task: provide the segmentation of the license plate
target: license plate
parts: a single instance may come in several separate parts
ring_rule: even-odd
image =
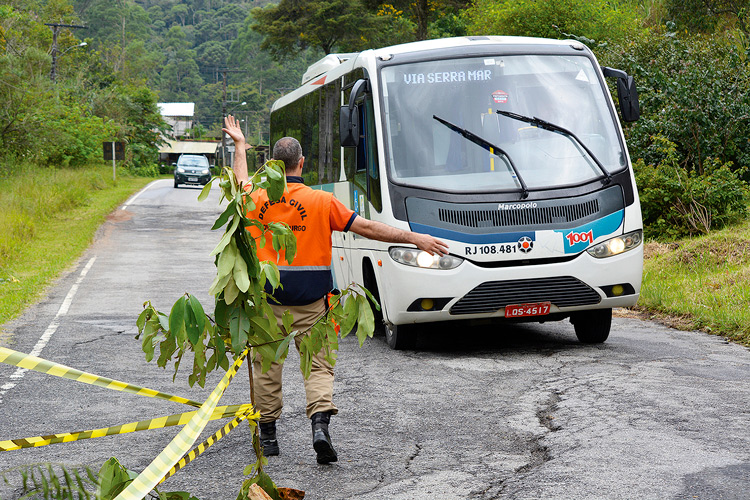
[[[551,302],[543,302],[541,303],[533,303],[509,305],[505,306],[505,318],[511,318],[547,315],[550,311]]]
[[[197,177],[188,177],[188,182],[197,182]]]

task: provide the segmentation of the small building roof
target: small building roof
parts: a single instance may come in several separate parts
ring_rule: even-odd
[[[160,147],[159,153],[168,154],[216,154],[219,145],[218,141],[211,142],[207,141],[185,141],[165,140],[165,144]]]
[[[194,116],[195,103],[157,103],[157,105],[160,109],[162,116],[177,117],[190,117]]]

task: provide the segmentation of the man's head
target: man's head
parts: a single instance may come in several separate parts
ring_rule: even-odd
[[[273,159],[283,161],[285,166],[285,172],[288,174],[296,170],[300,162],[303,158],[301,145],[295,138],[289,137],[283,137],[275,143],[272,154]]]

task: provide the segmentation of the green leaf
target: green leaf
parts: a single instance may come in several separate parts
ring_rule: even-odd
[[[293,341],[297,333],[296,331],[286,336],[280,344],[276,350],[276,353],[273,361],[277,362],[286,357],[290,343]]]
[[[315,353],[312,350],[312,343],[310,337],[307,335],[305,335],[300,343],[299,349],[300,351],[300,368],[302,373],[305,380],[309,379],[311,371],[312,363],[312,358]]]
[[[152,361],[154,354],[155,348],[153,340],[155,333],[151,335],[144,336],[142,343],[142,349],[145,354],[146,361],[148,362]]]
[[[104,500],[111,500],[121,493],[132,480],[127,471],[114,456],[103,464],[99,471],[99,484],[97,490],[97,498]]]
[[[206,317],[201,304],[196,298],[190,295],[185,304],[185,321],[187,337],[194,347],[198,343],[205,328]]]
[[[356,299],[356,295],[348,294],[344,302],[343,311],[343,316],[339,321],[342,338],[346,337],[353,329],[358,319],[358,311]]]
[[[265,261],[260,263],[262,273],[265,275],[274,290],[279,287],[280,283],[280,275],[277,265],[271,262]]]
[[[163,313],[157,311],[157,312],[159,323],[161,327],[164,331],[168,331],[169,327],[168,316]]]
[[[232,304],[238,296],[240,292],[238,288],[235,283],[233,278],[230,278],[224,290],[224,299],[227,304]]]
[[[360,343],[360,348],[363,344],[367,337],[372,337],[374,330],[374,316],[369,302],[366,296],[360,295],[356,298],[359,310],[358,311],[358,323],[357,336]]]
[[[284,332],[287,333],[291,332],[294,320],[292,313],[288,310],[285,310],[282,316],[282,323],[284,328]]]
[[[250,320],[244,307],[240,306],[233,310],[230,322],[230,330],[232,350],[237,355],[244,350],[247,341],[247,337],[250,327]]]
[[[254,329],[263,342],[274,341],[279,331],[277,323],[273,315],[271,318],[259,316],[252,316],[249,321],[257,328]]]
[[[213,225],[211,229],[215,230],[221,227],[226,224],[230,217],[234,214],[237,204],[235,198],[229,202],[227,207],[223,213],[219,216]]]
[[[198,197],[198,201],[201,202],[205,200],[208,196],[213,182],[217,177],[212,177],[209,182],[205,185],[201,191],[201,192]]]
[[[165,368],[167,363],[172,357],[176,350],[176,346],[175,337],[171,335],[160,343],[160,355],[157,361],[157,365],[162,368]]]
[[[234,267],[236,258],[238,257],[238,249],[233,239],[229,242],[219,255],[217,265],[217,275],[221,277],[231,273]]]
[[[233,274],[233,278],[236,285],[239,290],[246,293],[250,287],[250,283],[247,266],[245,261],[241,255],[238,255],[234,263]]]
[[[231,307],[223,300],[217,300],[214,312],[216,322],[219,326],[223,327],[227,327],[229,323],[229,319],[231,316]]]
[[[273,164],[267,163],[266,166],[265,171],[267,175],[267,181],[268,185],[266,189],[270,200],[275,201],[279,200],[287,189],[285,176],[283,167],[281,167],[277,164]]]
[[[363,286],[359,287],[364,291],[371,302],[378,311],[380,310],[380,306],[378,302],[369,290]]]
[[[151,311],[150,308],[144,308],[144,309],[140,314],[137,320],[137,326],[139,333],[140,334],[143,330],[147,318],[150,314]]]
[[[169,318],[169,330],[180,343],[182,337],[186,336],[185,327],[186,299],[184,295],[176,301],[171,310]]]
[[[211,253],[210,256],[216,255],[224,249],[231,239],[234,233],[239,226],[240,218],[235,216],[229,228],[225,233],[220,241]]]
[[[209,290],[209,293],[214,296],[219,295],[224,289],[232,277],[232,273],[231,272],[223,276],[220,276],[217,274]]]

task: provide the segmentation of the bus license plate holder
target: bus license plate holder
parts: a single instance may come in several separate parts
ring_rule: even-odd
[[[505,318],[513,318],[549,315],[551,304],[550,302],[540,302],[538,303],[534,303],[514,304],[505,306]]]

